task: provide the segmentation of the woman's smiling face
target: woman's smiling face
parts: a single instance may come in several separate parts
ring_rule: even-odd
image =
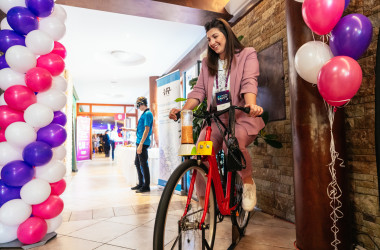
[[[226,38],[222,32],[217,28],[211,28],[207,33],[208,44],[210,48],[216,52],[218,54],[219,54],[220,59],[224,59],[225,55]]]

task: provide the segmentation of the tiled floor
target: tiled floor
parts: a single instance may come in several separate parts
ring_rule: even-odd
[[[43,246],[33,249],[44,250],[80,250],[95,249],[102,250],[135,249],[147,250],[152,249],[152,239],[155,215],[162,189],[154,186],[151,193],[137,194],[126,185],[125,178],[126,173],[116,164],[105,158],[96,159],[78,164],[79,172],[66,179],[68,186],[62,197],[65,203],[65,209],[63,213],[64,222],[57,231],[58,236]],[[294,249],[293,244],[295,237],[295,225],[275,218],[269,215],[256,211],[251,219],[246,231],[246,235],[235,249],[271,250],[282,249]],[[214,249],[227,249],[230,244],[231,223],[228,217],[221,223],[217,224],[216,244]]]

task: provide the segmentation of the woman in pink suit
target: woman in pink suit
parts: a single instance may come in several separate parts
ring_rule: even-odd
[[[207,97],[207,104],[209,112],[215,109],[223,109],[224,104],[216,103],[216,96],[219,94],[228,94],[229,98],[228,102],[232,105],[250,107],[250,112],[248,115],[236,109],[236,120],[235,135],[239,142],[239,147],[243,154],[246,160],[246,168],[239,172],[244,183],[243,188],[243,209],[247,211],[252,211],[256,204],[256,187],[252,177],[252,161],[246,147],[253,142],[259,132],[264,126],[262,118],[256,116],[261,115],[263,110],[260,106],[256,105],[257,87],[257,79],[259,75],[259,64],[257,58],[257,54],[254,48],[245,48],[237,39],[228,23],[224,20],[219,18],[211,21],[205,24],[208,42],[208,53],[206,58],[202,62],[202,66],[198,81],[194,87],[193,91],[189,93],[183,109],[188,110],[192,110]],[[223,147],[223,139],[219,132],[213,132],[211,139],[216,153]],[[172,109],[169,114],[169,118],[176,119],[176,113],[180,111],[179,109]],[[205,140],[205,127],[201,132],[198,141]],[[228,113],[221,117],[223,123],[228,125]],[[216,124],[212,122],[212,131],[219,131]]]

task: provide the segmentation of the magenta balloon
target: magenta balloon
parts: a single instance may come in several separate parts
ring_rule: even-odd
[[[9,68],[9,66],[6,61],[5,56],[6,55],[2,55],[1,57],[0,55],[0,70],[5,68]]]
[[[350,57],[344,56],[337,56],[329,60],[321,69],[318,78],[318,89],[323,98],[329,103],[337,102],[340,104],[347,102],[356,94],[360,87],[362,80],[362,71],[359,65],[355,60]]]
[[[25,43],[25,37],[21,35],[14,31],[10,30],[0,30],[0,51],[4,53],[11,47],[17,45],[26,46]]]
[[[323,35],[329,33],[334,27],[342,16],[344,10],[345,0],[304,0],[302,7],[302,15],[305,22],[310,29],[319,35]]]
[[[64,205],[63,201],[62,200],[59,196],[55,195],[50,195],[47,200],[41,203],[36,205],[32,205],[32,214],[35,216],[45,219],[51,219],[57,216],[63,211]]]
[[[347,56],[351,57],[357,61],[367,49],[371,42],[373,29],[371,21],[365,16],[361,14],[351,14],[342,18],[331,32],[331,36],[329,44],[334,56]]]
[[[31,31],[38,29],[39,26],[37,17],[27,8],[19,6],[10,9],[7,14],[7,19],[8,23],[13,30],[20,34],[25,35],[26,35]]]
[[[52,122],[50,123],[55,123],[61,125],[61,126],[65,126],[67,122],[67,119],[65,114],[61,111],[55,111],[54,114],[54,118]]]
[[[36,16],[41,17],[47,17],[52,14],[52,13],[54,9],[54,0],[26,0],[26,5]]]
[[[5,129],[1,129],[0,127],[0,142],[5,142],[6,141],[5,134]]]
[[[8,105],[10,107],[17,110],[23,111],[33,104],[37,102],[37,98],[35,94],[32,90],[25,86],[21,85],[15,85],[10,87],[5,91],[4,96],[5,101]]]
[[[37,141],[41,141],[46,143],[50,145],[52,147],[57,147],[64,143],[67,137],[67,134],[65,128],[58,124],[53,123],[49,124],[49,125],[38,130],[37,135]]]
[[[46,235],[48,228],[46,221],[44,219],[37,217],[31,217],[27,219],[27,220],[20,224],[17,230],[17,237],[19,241],[25,244],[33,244],[38,242],[42,240],[45,235]]]
[[[6,105],[2,105],[1,107],[0,105],[0,128],[4,129],[4,130],[11,124],[15,122],[25,122],[23,117],[24,113],[20,111],[16,110],[13,109]]]
[[[21,199],[20,194],[21,187],[16,187],[8,186],[5,184],[3,180],[0,180],[0,207],[8,201],[15,199]]]
[[[6,185],[16,187],[20,187],[24,185],[31,180],[32,180],[35,174],[35,169],[31,166],[24,162],[24,161],[17,160],[9,163],[4,166],[1,171],[1,178]]]

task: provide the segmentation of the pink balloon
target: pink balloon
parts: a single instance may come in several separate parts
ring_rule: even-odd
[[[25,244],[33,244],[39,242],[46,235],[48,227],[46,221],[40,218],[36,217],[30,217],[25,221],[21,224],[19,226],[17,232],[17,236],[20,242],[24,243]]]
[[[51,219],[57,216],[63,211],[64,205],[63,201],[62,200],[59,196],[55,195],[50,195],[47,200],[41,203],[36,205],[32,205],[32,214],[35,216],[45,219]]]
[[[345,4],[345,0],[304,0],[302,7],[302,15],[305,22],[310,29],[319,35],[323,35],[329,33],[335,26],[337,24],[343,13]]]
[[[58,55],[53,53],[51,53],[44,55],[40,56],[37,60],[37,67],[41,67],[46,69],[50,72],[52,76],[57,76],[61,74],[64,71],[65,67],[65,63],[62,57]]]
[[[32,90],[25,86],[21,85],[15,85],[10,87],[6,90],[4,94],[4,98],[9,107],[10,107],[17,110],[23,111],[29,107],[32,104],[36,103],[37,99],[35,94]]]
[[[350,57],[344,56],[338,56],[332,58],[326,63],[322,67],[318,76],[318,89],[323,98],[331,105],[332,102],[333,106],[340,106],[347,102],[356,94],[360,87],[362,80],[362,71],[359,65],[355,60]]]
[[[20,111],[16,110],[13,109],[6,105],[2,105],[1,107],[0,105],[0,128],[2,128],[4,130],[11,124],[15,122],[25,122],[23,117],[24,113]]]
[[[335,107],[339,107],[345,105],[349,100],[345,101],[325,101],[330,105]]]
[[[59,181],[54,183],[50,183],[51,189],[51,195],[60,195],[65,191],[66,187],[66,183],[64,179],[62,179]]]
[[[66,58],[67,54],[66,49],[60,42],[54,41],[54,47],[51,53],[52,53],[56,54],[60,56],[64,59]]]
[[[37,92],[42,92],[48,90],[52,85],[53,78],[49,71],[43,68],[37,67],[35,67],[26,72],[25,79],[26,84],[32,91]]]
[[[5,129],[0,129],[0,142],[5,142],[6,141],[5,134]]]

